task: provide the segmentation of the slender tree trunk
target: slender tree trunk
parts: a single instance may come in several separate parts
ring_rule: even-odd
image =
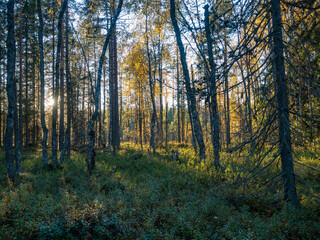
[[[20,142],[19,129],[18,113],[17,104],[17,88],[16,90],[17,85],[15,81],[14,84],[14,99],[15,103],[14,108],[14,131],[15,149],[16,168],[16,172],[19,174],[22,173],[21,160]]]
[[[188,108],[188,112],[190,120],[191,129],[192,135],[192,140],[191,138],[193,149],[194,147],[195,152],[197,152],[197,142],[196,140],[194,128],[192,118],[191,112],[189,106]],[[194,73],[192,65],[191,66],[191,73],[192,81],[194,84]],[[189,100],[187,97],[188,105],[188,106],[190,105]],[[191,90],[194,91],[194,89]]]
[[[179,68],[178,53],[178,49],[177,51],[177,59],[176,63],[177,73],[177,77],[176,75],[177,79],[177,118],[178,122],[177,120],[178,126],[177,125],[178,134],[178,142],[181,143],[181,130],[180,126],[181,128],[180,117],[180,85],[179,72]]]
[[[62,22],[63,16],[67,6],[68,0],[64,0],[59,13],[58,24],[58,36],[57,51],[56,56],[55,77],[55,82],[54,101],[53,112],[53,116],[52,123],[53,121],[52,136],[52,162],[53,166],[57,166],[58,165],[57,152],[58,145],[57,136],[57,128],[56,130],[57,125],[58,105],[59,85],[60,61],[61,48],[62,34]]]
[[[16,105],[15,98],[14,88],[15,80],[14,82],[15,62],[15,49],[14,26],[14,0],[9,0],[7,3],[7,38],[6,42],[7,48],[7,85],[6,85],[8,104],[7,119],[6,136],[5,147],[6,159],[6,163],[7,171],[9,179],[13,181],[15,177],[15,171],[13,155],[12,150],[13,126],[15,103]]]
[[[54,17],[52,17],[52,97],[54,101],[54,105],[55,103],[55,87],[56,89],[55,82],[55,24]],[[52,117],[52,121],[51,122],[52,128],[52,132],[53,134],[54,125],[57,123],[53,121],[53,115]],[[52,140],[52,144],[53,146],[54,138],[54,137],[52,133],[51,140]]]
[[[227,43],[226,34],[225,32],[224,41],[224,76],[225,90],[224,88],[225,94],[225,105],[226,103],[225,111],[225,115],[226,133],[226,139],[227,149],[229,149],[229,145],[231,144],[230,127],[230,109],[229,92],[228,79],[227,60]]]
[[[160,109],[159,108],[160,112],[159,115],[160,127],[159,131],[161,147],[163,144],[163,85],[162,68],[162,48],[160,48],[161,53],[160,51],[159,68],[159,86],[160,94],[159,92]]]
[[[59,86],[60,96],[60,110],[59,115],[60,113],[59,126],[59,151],[62,151],[64,144],[65,139],[64,138],[64,104],[65,106],[64,97],[64,53],[64,46],[63,27],[63,19],[61,25],[62,23],[61,33],[62,37],[61,38],[61,48],[60,71],[60,82]]]
[[[155,152],[155,127],[157,116],[156,111],[156,107],[154,95],[154,84],[152,78],[151,59],[151,55],[149,47],[149,43],[148,24],[148,14],[146,10],[146,25],[145,29],[146,33],[146,45],[147,49],[148,65],[148,76],[149,80],[150,94],[152,106],[152,113],[150,127],[151,134],[150,135],[150,146],[152,149],[154,154]],[[148,7],[148,2],[150,1],[147,1],[147,9]]]
[[[167,149],[168,145],[168,101],[166,101],[166,108],[165,106],[166,110],[165,109],[166,113],[165,111],[166,118],[165,127],[166,128],[165,132],[166,130],[165,146]]]
[[[67,152],[67,156],[70,157],[70,148],[71,142],[70,138],[71,132],[71,87],[71,81],[69,65],[69,49],[68,24],[68,5],[67,3],[66,10],[66,21],[65,42],[66,52],[65,61],[66,73],[67,93],[67,128],[65,132],[65,136],[63,140],[63,146],[61,150],[60,160],[59,161],[61,165],[64,161],[64,157],[66,150]],[[60,129],[61,131],[61,127],[60,125]],[[63,131],[62,134],[64,134]]]
[[[21,0],[20,5],[21,10],[20,17],[19,37],[19,76],[20,74],[19,81],[19,130],[20,146],[19,146],[21,153],[22,151],[23,139],[23,124],[22,105],[22,90],[23,92],[22,85],[23,78],[22,57],[22,37],[23,19],[23,0]]]
[[[185,84],[186,88],[188,101],[193,123],[195,134],[199,147],[199,154],[200,160],[205,158],[205,145],[203,139],[203,135],[200,121],[198,113],[196,109],[196,103],[195,94],[192,90],[190,82],[190,78],[186,59],[186,55],[182,41],[180,29],[179,29],[175,14],[175,4],[174,0],[170,0],[170,12],[171,18],[175,33],[178,47],[179,47],[180,55],[180,59],[182,64],[183,72],[185,80]]]
[[[90,121],[89,129],[89,138],[88,153],[87,166],[89,174],[91,174],[95,167],[95,152],[94,148],[95,144],[95,136],[94,125],[99,113],[99,109],[101,81],[102,70],[105,58],[105,54],[112,34],[112,32],[115,28],[116,24],[116,22],[121,11],[123,0],[119,0],[119,4],[113,19],[107,33],[106,39],[104,43],[101,55],[99,61],[99,65],[97,78],[96,82],[95,97],[94,101],[95,103],[95,109]]]
[[[44,103],[45,95],[45,90],[44,69],[44,63],[43,42],[43,20],[41,6],[41,0],[37,0],[37,4],[39,21],[38,40],[39,40],[40,60],[40,72],[41,92],[41,102],[40,106],[41,118],[41,124],[43,132],[42,147],[43,162],[46,166],[48,163],[47,144],[48,130],[46,126],[45,117],[45,101]]]
[[[185,102],[184,95],[185,97],[184,91],[182,86],[181,94],[182,92],[181,97],[181,110],[180,108],[181,114],[181,139],[183,143],[185,140],[185,131],[186,133],[185,128],[185,104],[184,100]]]
[[[70,159],[71,141],[71,131],[72,113],[72,109],[71,98],[73,97],[71,85],[71,74],[69,64],[69,20],[68,7],[67,5],[66,14],[66,30],[65,39],[66,45],[66,57],[65,55],[66,61],[66,71],[67,91],[67,122],[66,137],[65,139],[67,151],[67,155]]]
[[[33,70],[32,73],[32,93],[33,111],[32,113],[33,117],[32,136],[32,145],[36,145],[36,77],[35,60],[32,65]],[[36,59],[36,54],[37,53],[33,52],[33,59]]]
[[[274,58],[276,77],[275,81],[276,85],[276,96],[278,116],[278,127],[281,159],[282,165],[282,175],[284,183],[284,196],[285,200],[291,203],[298,208],[299,203],[296,191],[295,181],[295,177],[293,165],[292,149],[290,132],[289,111],[288,107],[287,84],[285,75],[284,56],[283,49],[282,26],[280,0],[271,0],[272,20],[273,26]]]
[[[210,28],[209,21],[209,17],[208,4],[205,7],[205,24],[206,36],[208,48],[209,61],[210,69],[210,75],[208,83],[209,87],[209,103],[211,130],[212,138],[211,136],[213,146],[215,159],[214,160],[214,164],[216,168],[220,167],[220,133],[219,118],[217,98],[217,92],[215,72],[216,72],[216,66],[213,58],[212,41]]]
[[[138,105],[139,110],[138,108],[139,114],[139,121],[138,119],[139,123],[139,131],[140,141],[141,151],[143,151],[143,143],[142,128],[142,117],[141,102],[139,98],[139,107]]]
[[[2,96],[2,80],[3,82],[2,75],[2,68],[1,64],[2,56],[2,48],[0,44],[0,148],[2,145],[2,101],[3,103]]]
[[[28,148],[29,142],[29,98],[28,100],[29,91],[28,86],[29,88],[28,76],[29,72],[28,63],[28,40],[29,42],[28,35],[28,16],[26,16],[25,21],[25,99],[26,97],[25,104],[25,146],[27,146]],[[26,6],[26,9],[28,9],[28,1],[25,2]]]
[[[111,134],[111,143],[114,153],[115,153],[116,148],[117,150],[120,146],[119,123],[119,115],[118,92],[118,75],[117,52],[117,45],[116,26],[115,26],[111,33],[109,53],[109,58],[110,76],[109,80],[110,102],[110,116],[111,122],[110,126]],[[115,1],[113,1],[112,6],[111,13],[111,17],[112,19],[114,14],[115,8],[114,9]]]

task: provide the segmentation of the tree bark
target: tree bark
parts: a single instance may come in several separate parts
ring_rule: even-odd
[[[174,0],[170,0],[170,13],[173,26],[176,37],[178,47],[179,47],[180,54],[180,58],[182,66],[185,83],[187,94],[188,101],[193,123],[195,134],[199,147],[199,154],[200,160],[205,159],[206,155],[205,154],[205,145],[203,139],[203,135],[200,121],[198,113],[196,109],[196,103],[195,94],[192,90],[190,83],[190,78],[186,59],[186,55],[183,44],[181,38],[181,33],[176,19],[175,12],[175,4]]]
[[[8,104],[7,118],[6,135],[5,147],[6,159],[6,163],[7,171],[9,179],[13,181],[15,177],[15,171],[13,155],[12,151],[13,123],[15,104],[16,104],[15,99],[14,89],[15,80],[14,82],[15,62],[15,49],[14,26],[14,0],[9,0],[7,3],[7,29],[8,33],[6,42],[7,48],[7,85],[6,85]]]
[[[282,175],[284,183],[284,196],[285,200],[297,207],[299,206],[299,203],[296,191],[295,181],[295,177],[293,165],[292,149],[290,132],[289,111],[288,107],[287,84],[285,75],[284,56],[283,50],[282,27],[281,13],[280,0],[271,0],[272,20],[273,26],[274,58],[275,70],[276,96],[278,116],[278,134],[280,146],[280,151],[282,167]]]

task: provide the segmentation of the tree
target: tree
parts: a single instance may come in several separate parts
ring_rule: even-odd
[[[109,55],[110,79],[109,83],[110,99],[110,115],[111,143],[114,153],[117,148],[121,147],[120,146],[119,113],[118,90],[118,67],[117,60],[118,62],[117,55],[117,44],[116,25],[112,32],[111,39],[110,37]],[[115,14],[115,0],[112,0],[111,7],[110,12],[111,10],[111,18]]]
[[[174,0],[170,0],[170,14],[176,38],[180,53],[180,59],[182,66],[185,83],[187,93],[188,105],[189,110],[190,108],[191,117],[195,134],[199,147],[199,154],[200,160],[205,159],[205,145],[203,139],[203,135],[201,126],[198,113],[196,107],[196,102],[195,95],[191,87],[190,82],[190,78],[186,59],[186,55],[183,44],[181,38],[181,33],[176,19],[175,12],[176,12],[175,8],[175,4]]]
[[[9,179],[13,181],[15,177],[15,173],[14,160],[12,150],[13,127],[14,121],[14,112],[16,107],[15,90],[15,56],[16,52],[14,33],[14,0],[9,0],[7,3],[7,29],[8,33],[6,42],[7,44],[7,83],[6,88],[7,92],[8,106],[7,118],[5,151],[6,153],[6,165]]]
[[[56,129],[57,125],[58,105],[59,83],[60,63],[61,46],[62,36],[62,24],[63,16],[67,6],[68,0],[64,0],[59,14],[58,23],[58,39],[56,56],[55,77],[55,82],[54,101],[53,112],[52,121],[53,125],[52,130],[52,164],[56,167],[58,163],[57,158],[57,131]]]
[[[48,163],[47,144],[48,130],[46,126],[45,115],[45,105],[44,101],[45,99],[45,95],[44,64],[43,41],[43,21],[41,5],[41,0],[37,0],[37,7],[39,20],[38,37],[39,44],[40,58],[40,71],[41,91],[40,109],[41,113],[41,124],[43,132],[42,146],[43,162],[46,166]]]
[[[208,90],[209,106],[210,114],[211,130],[211,134],[212,144],[214,149],[214,153],[215,157],[214,164],[216,168],[220,167],[220,134],[219,117],[217,99],[216,75],[216,65],[213,58],[212,41],[209,20],[209,5],[205,5],[205,24],[206,36],[208,48],[210,70],[208,82]]]
[[[100,98],[101,90],[100,92],[101,84],[102,73],[103,63],[104,63],[106,50],[110,40],[112,32],[114,29],[116,25],[117,20],[120,14],[123,2],[123,0],[119,0],[118,6],[116,12],[109,28],[107,34],[103,47],[102,52],[100,56],[99,63],[98,73],[96,81],[96,85],[94,97],[95,108],[90,121],[89,130],[89,137],[88,152],[87,167],[89,174],[91,174],[95,167],[95,133],[94,126],[98,116],[99,112],[99,106]]]
[[[152,113],[150,125],[150,133],[151,131],[150,138],[150,146],[152,149],[154,154],[155,152],[155,127],[157,119],[156,106],[155,102],[154,89],[154,83],[152,77],[151,58],[151,56],[149,44],[148,22],[148,16],[147,9],[145,14],[146,18],[146,23],[145,27],[147,55],[148,61],[148,78],[150,90],[150,95],[152,106]],[[149,2],[148,0],[145,7],[148,8]]]
[[[281,13],[280,0],[271,0],[272,21],[273,25],[273,46],[275,78],[274,80],[276,84],[276,95],[278,118],[278,135],[280,147],[280,152],[282,167],[282,177],[284,182],[284,186],[285,200],[291,203],[295,206],[299,206],[295,183],[295,178],[293,166],[292,148],[291,141],[290,129],[289,114],[288,102],[287,89],[287,85],[285,73],[284,58],[283,50],[282,27]]]

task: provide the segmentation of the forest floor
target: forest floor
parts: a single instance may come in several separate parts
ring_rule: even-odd
[[[4,151],[0,150],[0,239],[320,239],[320,209],[318,197],[314,192],[298,188],[302,206],[298,211],[285,205],[280,194],[273,198],[257,196],[254,194],[256,185],[235,184],[234,179],[241,164],[233,165],[227,162],[222,162],[226,168],[223,173],[215,170],[210,164],[193,164],[196,157],[190,147],[173,145],[179,148],[181,162],[171,161],[170,152],[160,148],[155,155],[141,151],[130,145],[124,145],[115,157],[110,153],[98,152],[96,158],[96,169],[91,177],[87,174],[85,161],[86,153],[72,153],[71,159],[66,159],[62,169],[46,170],[42,166],[40,149],[28,149],[23,152],[23,167],[24,173],[19,176],[15,185],[8,186],[6,174]],[[304,176],[310,176],[312,186],[319,190],[320,175],[306,171]]]

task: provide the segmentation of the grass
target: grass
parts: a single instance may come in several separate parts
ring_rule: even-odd
[[[266,177],[278,171],[274,165],[265,173],[245,188],[243,184],[232,184],[239,175],[234,172],[245,169],[242,165],[223,156],[225,169],[224,173],[215,171],[209,160],[206,164],[196,163],[197,157],[190,147],[173,145],[170,147],[179,148],[181,163],[171,161],[169,151],[160,148],[155,155],[140,151],[132,145],[125,145],[116,156],[108,153],[97,153],[96,162],[96,169],[91,177],[86,173],[85,162],[86,154],[73,153],[72,158],[66,161],[62,170],[43,170],[40,150],[35,149],[24,152],[23,168],[24,172],[18,179],[16,186],[9,186],[6,175],[4,153],[0,151],[0,188],[0,239],[317,239],[320,235],[320,208],[316,193],[300,186],[298,190],[301,197],[302,208],[298,211],[286,206],[280,198],[270,198],[255,196],[258,182],[264,182]],[[310,177],[308,171],[299,169],[303,178],[309,177],[314,188],[318,191],[320,178],[315,173]],[[306,156],[304,163],[314,166],[318,163]]]

